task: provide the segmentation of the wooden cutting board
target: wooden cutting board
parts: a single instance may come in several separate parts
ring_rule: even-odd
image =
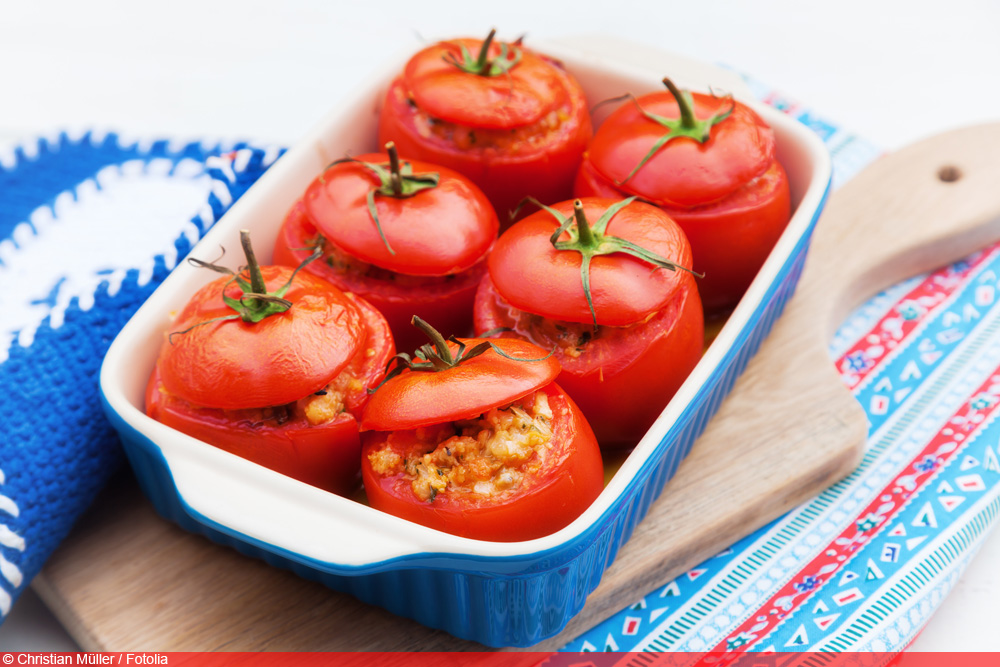
[[[559,647],[591,626],[820,491],[852,470],[862,455],[867,426],[863,410],[843,388],[826,351],[827,340],[852,307],[885,286],[959,258],[1000,237],[1000,124],[956,131],[927,140],[876,162],[835,194],[819,224],[799,289],[767,340],[688,457],[578,615],[561,634],[534,647],[540,651]],[[109,651],[274,650],[325,651],[372,650],[481,650],[479,645],[433,631],[187,533],[157,516],[128,475],[121,475],[98,500],[34,582],[37,591],[84,649]]]

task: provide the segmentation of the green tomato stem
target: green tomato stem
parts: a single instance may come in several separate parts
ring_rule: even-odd
[[[482,44],[476,63],[476,73],[481,76],[488,75],[491,65],[488,61],[488,56],[489,50],[496,33],[496,29],[493,27],[487,37]]]
[[[412,316],[411,323],[427,335],[432,343],[422,345],[412,356],[407,353],[397,353],[386,366],[386,375],[377,387],[367,389],[367,394],[373,394],[387,382],[407,370],[414,372],[439,372],[453,368],[492,349],[499,355],[515,361],[530,363],[544,361],[554,354],[555,348],[545,357],[533,359],[514,357],[509,355],[490,341],[482,341],[469,349],[465,342],[459,340],[453,335],[446,339],[428,323],[417,316]],[[448,340],[456,345],[456,354],[452,354],[448,344]]]
[[[464,44],[458,45],[461,57],[456,56],[454,52],[449,52],[442,56],[444,61],[466,73],[486,77],[491,77],[509,74],[510,70],[519,63],[523,55],[520,45],[521,39],[512,44],[500,43],[498,56],[490,61],[489,52],[497,30],[493,28],[481,45],[478,55],[474,58]]]
[[[273,292],[268,292],[261,268],[253,250],[248,230],[240,230],[240,239],[247,261],[246,270],[250,278],[249,282],[241,276],[242,270],[235,271],[219,265],[194,258],[188,258],[188,262],[200,268],[206,268],[232,277],[222,286],[222,301],[236,313],[230,315],[209,319],[182,331],[172,332],[167,339],[172,345],[174,335],[182,335],[196,328],[213,322],[238,319],[248,323],[257,323],[270,316],[288,311],[294,303],[284,298],[299,271],[323,254],[320,246],[293,270],[286,283]],[[239,298],[229,297],[225,291],[234,284],[242,291]]]
[[[580,244],[586,248],[591,248],[595,247],[595,236],[586,217],[581,199],[576,199],[573,204],[575,217]]]
[[[590,267],[593,257],[620,253],[634,257],[650,264],[655,268],[662,268],[674,271],[681,270],[692,273],[692,271],[669,260],[626,239],[606,233],[611,219],[619,212],[638,198],[634,196],[615,203],[608,207],[592,227],[584,214],[582,201],[578,199],[573,202],[574,212],[572,217],[563,215],[556,210],[533,199],[528,199],[556,218],[558,226],[548,240],[557,251],[570,251],[579,253],[581,257],[581,282],[595,329],[598,325],[590,281]],[[569,232],[570,240],[566,241],[559,240],[564,232]],[[575,239],[571,229],[574,221],[576,229]]]
[[[695,116],[693,108],[693,99],[690,93],[679,89],[667,76],[662,81],[677,102],[680,118],[667,118],[645,110],[633,96],[632,101],[643,116],[665,128],[667,132],[654,142],[648,152],[623,180],[615,181],[615,185],[622,185],[634,177],[643,166],[668,143],[678,138],[685,137],[703,144],[711,138],[711,128],[727,119],[736,108],[736,102],[729,97],[731,104],[727,109],[701,121]]]
[[[697,120],[689,99],[672,81],[669,77],[663,77],[662,82],[668,89],[676,101],[678,105],[681,118],[681,127],[688,129],[696,128]]]
[[[382,228],[375,200],[376,195],[401,199],[411,197],[423,191],[437,187],[440,181],[440,174],[436,172],[429,172],[413,175],[412,164],[400,160],[395,143],[390,141],[384,145],[389,158],[389,163],[372,163],[360,161],[349,157],[334,161],[329,167],[350,161],[359,164],[373,173],[378,180],[378,185],[369,190],[366,196],[367,208],[383,243],[390,254],[395,255],[395,251],[391,246]]]

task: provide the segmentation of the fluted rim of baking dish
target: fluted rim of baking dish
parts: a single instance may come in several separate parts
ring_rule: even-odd
[[[183,509],[199,523],[276,554],[336,574],[364,574],[400,567],[446,567],[476,571],[488,564],[489,572],[517,572],[529,567],[556,567],[587,547],[640,482],[653,457],[666,455],[670,445],[664,438],[690,411],[702,387],[733,353],[734,347],[752,328],[760,306],[782,277],[783,269],[808,234],[828,191],[831,175],[830,160],[822,141],[804,125],[735,91],[738,98],[753,107],[772,127],[778,136],[778,152],[792,182],[794,211],[791,221],[752,285],[688,379],[593,503],[583,514],[563,529],[544,537],[522,542],[490,542],[458,537],[421,526],[296,481],[190,437],[148,418],[141,409],[143,392],[171,312],[176,312],[196,288],[211,279],[185,263],[178,266],[122,330],[110,348],[101,371],[101,390],[109,413],[136,437],[147,442],[162,459]],[[394,62],[356,97],[338,107],[269,169],[195,247],[190,256],[214,259],[220,245],[235,247],[237,230],[246,227],[257,232],[259,248],[271,247],[284,212],[301,190],[289,194],[287,180],[303,180],[304,162],[326,164],[338,155],[323,147],[335,126],[343,135],[352,118],[366,112],[401,66],[402,60]],[[560,60],[583,82],[602,77],[628,79],[648,90],[657,90],[662,71],[599,60],[577,49],[541,44],[536,49]],[[673,77],[686,87],[705,90],[719,81],[692,80],[682,70]],[[719,70],[718,77],[731,86],[733,74]],[[354,149],[356,153],[371,147],[370,140]],[[258,253],[266,262],[269,253]]]

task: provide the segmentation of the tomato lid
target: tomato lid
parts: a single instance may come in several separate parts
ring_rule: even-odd
[[[404,85],[419,109],[437,119],[472,128],[507,129],[534,124],[550,111],[563,103],[568,95],[556,65],[517,44],[497,43],[487,40],[465,38],[440,42],[424,49],[412,57],[405,67],[403,75]],[[492,74],[478,74],[471,70],[484,44],[487,44],[487,71],[492,66]]]
[[[239,299],[242,293],[231,277],[222,277],[201,288],[182,310],[161,350],[157,363],[165,390],[197,406],[224,409],[260,408],[288,404],[324,388],[356,354],[366,339],[362,317],[349,297],[322,279],[299,271],[283,297],[292,303],[289,309],[251,324],[238,319],[219,319],[233,316],[234,312],[223,300],[223,289],[229,297]],[[294,269],[269,265],[260,269],[268,290],[275,290],[290,280]]]
[[[390,154],[364,154],[350,161],[339,161],[326,169],[307,189],[303,199],[308,217],[323,235],[342,250],[366,262],[393,271],[410,275],[437,276],[459,273],[473,266],[489,251],[497,236],[499,223],[496,213],[482,191],[465,177],[449,169],[423,162],[406,160],[399,163],[400,178],[410,183],[401,187],[400,197],[392,195]]]
[[[453,341],[447,343],[449,351],[457,357],[460,351],[467,353],[483,343],[492,344],[482,354],[461,360],[456,365],[436,371],[405,370],[385,382],[370,398],[361,419],[361,430],[393,431],[404,430],[475,417],[493,408],[509,404],[553,382],[561,370],[555,356],[527,341],[506,339],[458,339],[464,347]]]
[[[691,107],[695,117],[703,121],[731,110],[728,116],[709,128],[709,138],[703,143],[686,136],[675,136],[650,155],[657,143],[670,133],[669,129],[645,115],[643,111],[672,121],[681,118],[681,110],[673,93],[665,91],[647,95],[626,102],[612,113],[598,129],[589,148],[589,160],[599,172],[623,191],[665,205],[692,207],[711,203],[732,193],[763,173],[774,160],[775,141],[772,130],[750,107],[730,99],[690,92]]]
[[[610,252],[591,257],[588,271],[583,271],[584,254],[576,250],[556,247],[579,239],[579,225],[570,224],[553,243],[551,238],[562,222],[575,216],[574,202],[566,201],[530,215],[517,223],[501,236],[488,259],[490,277],[501,296],[518,309],[552,319],[574,322],[592,322],[603,325],[622,326],[637,322],[663,307],[680,288],[684,270],[691,268],[692,258],[689,242],[680,227],[661,209],[630,198],[623,201],[600,198],[584,198],[577,200],[594,237],[593,245]],[[623,241],[679,267],[673,270],[621,250],[613,249]],[[583,276],[588,276],[593,310],[588,302]]]

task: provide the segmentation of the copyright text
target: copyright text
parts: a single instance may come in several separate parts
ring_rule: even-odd
[[[167,655],[151,653],[3,653],[0,661],[4,666],[11,665],[120,665],[133,666],[156,665],[168,665]]]

